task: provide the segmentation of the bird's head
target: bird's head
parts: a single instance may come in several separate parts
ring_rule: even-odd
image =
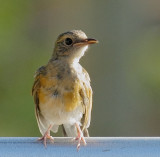
[[[55,57],[62,59],[67,59],[71,61],[79,61],[79,60],[84,54],[88,47],[88,45],[98,43],[98,41],[94,39],[90,38],[87,38],[86,34],[82,31],[80,30],[73,30],[71,31],[70,31],[63,33],[59,35],[55,44],[55,46],[53,56],[57,56]]]

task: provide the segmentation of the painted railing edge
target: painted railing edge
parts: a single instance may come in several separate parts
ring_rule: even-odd
[[[68,137],[55,137],[54,139],[54,143],[53,143],[49,141],[47,143],[47,147],[45,148],[42,142],[38,141],[37,142],[38,137],[0,137],[0,157],[21,157],[19,156],[28,157],[33,157],[37,156],[42,157],[40,156],[50,157],[54,156],[59,157],[66,157],[64,156],[70,157],[74,156],[79,157],[81,156],[86,157],[96,156],[97,157],[110,157],[108,156],[117,157],[131,157],[129,156],[138,157],[145,157],[160,156],[160,137],[87,137],[86,140],[87,144],[85,147],[82,142],[80,150],[79,149],[78,153],[76,147],[77,141],[73,141],[72,138]]]

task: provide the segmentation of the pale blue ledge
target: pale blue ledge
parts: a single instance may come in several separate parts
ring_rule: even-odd
[[[80,152],[77,152],[76,147],[76,142],[72,142],[70,138],[62,138],[64,137],[55,138],[55,142],[54,144],[49,142],[47,144],[47,148],[44,147],[42,143],[37,141],[37,138],[33,137],[0,137],[0,157],[74,157],[128,157],[160,157],[160,137],[94,137],[86,138],[87,143],[86,147],[82,145],[79,151]]]

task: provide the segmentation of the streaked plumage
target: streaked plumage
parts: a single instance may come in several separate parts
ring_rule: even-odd
[[[88,39],[86,35],[81,31],[74,30],[69,32],[64,33],[59,36],[56,42],[54,52],[52,57],[49,61],[48,64],[38,69],[35,75],[35,79],[34,84],[32,89],[32,93],[34,97],[36,116],[38,124],[40,131],[43,136],[44,144],[46,145],[46,138],[51,138],[50,131],[57,132],[59,126],[62,125],[63,127],[64,134],[71,137],[76,137],[80,140],[76,148],[79,148],[81,139],[85,143],[83,135],[79,135],[78,127],[80,126],[84,136],[88,136],[88,132],[87,128],[89,127],[91,118],[92,100],[92,90],[90,84],[90,78],[86,70],[79,64],[79,60],[84,54],[89,44],[98,42],[94,39]]]

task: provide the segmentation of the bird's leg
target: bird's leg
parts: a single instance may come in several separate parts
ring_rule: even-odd
[[[52,141],[50,142],[54,142],[54,138],[51,136],[50,135],[50,129],[51,129],[53,125],[50,125],[46,132],[45,133],[42,137],[37,140],[42,141],[43,141],[45,148],[46,146],[46,140],[49,139]]]
[[[85,146],[86,144],[86,142],[80,127],[78,123],[75,123],[75,125],[77,129],[78,134],[76,138],[74,139],[77,140],[78,140],[77,148],[77,152],[78,151],[80,147],[80,143],[82,140]]]

